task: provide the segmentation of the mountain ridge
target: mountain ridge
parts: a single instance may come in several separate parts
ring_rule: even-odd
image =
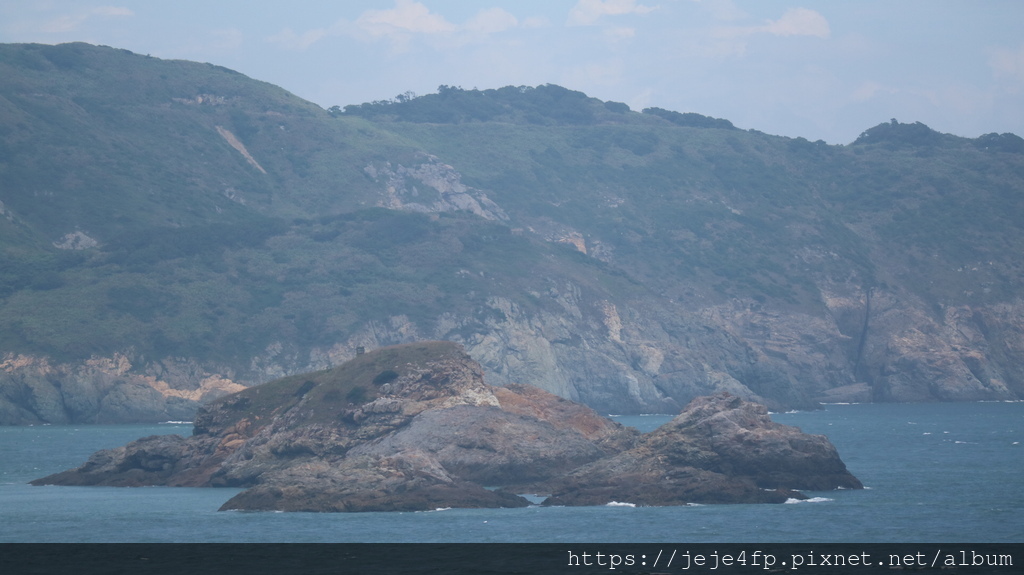
[[[555,85],[479,90],[442,86],[438,93],[324,110],[275,87],[214,65],[151,58],[112,48],[74,45],[0,45],[0,171],[0,423],[184,419],[198,404],[226,390],[336,365],[355,355],[355,350],[427,339],[461,342],[496,384],[528,383],[607,412],[675,412],[695,396],[723,390],[778,408],[813,407],[817,401],[913,401],[1024,398],[1024,331],[1020,251],[1024,246],[1024,147],[1013,133],[963,138],[892,120],[868,129],[854,143],[840,146],[737,129],[726,120],[655,109],[638,112]]]

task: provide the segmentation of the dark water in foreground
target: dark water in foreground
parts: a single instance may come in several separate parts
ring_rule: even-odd
[[[812,501],[785,505],[739,505],[656,508],[616,507],[473,510],[454,509],[415,513],[316,514],[308,513],[217,512],[218,507],[239,490],[190,488],[31,487],[27,481],[80,464],[95,450],[118,446],[145,435],[161,433],[191,434],[191,425],[54,426],[0,427],[0,542],[685,542],[761,541],[766,542],[1023,542],[1024,530],[1024,403],[972,403],[964,404],[830,405],[824,411],[776,414],[774,420],[830,437],[850,470],[869,488],[863,491],[809,492]],[[648,430],[669,419],[663,416],[619,417],[618,421]]]

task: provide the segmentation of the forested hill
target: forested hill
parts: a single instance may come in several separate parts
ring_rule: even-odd
[[[329,109],[332,115],[346,114],[376,119],[387,119],[407,122],[455,124],[469,122],[499,122],[523,124],[553,125],[644,124],[643,120],[630,113],[630,107],[622,102],[602,101],[556,85],[547,84],[536,87],[520,86],[507,86],[499,89],[469,90],[443,85],[439,86],[437,93],[418,97],[412,93],[401,94],[393,99],[346,106],[335,106]],[[663,118],[681,126],[733,129],[731,122],[692,113],[680,113],[657,108],[647,108],[642,112]]]
[[[1021,279],[1024,237],[1024,140],[1010,133],[967,138],[937,132],[918,122],[883,121],[846,146],[738,129],[725,119],[655,108],[638,111],[554,85],[473,90],[441,85],[437,93],[322,109],[279,88],[215,65],[163,60],[88,44],[7,45],[0,49],[0,423],[188,419],[199,401],[274,377],[337,365],[363,348],[427,339],[456,340],[486,368],[488,383],[528,382],[607,412],[672,412],[696,395],[724,389],[778,407],[812,406],[816,401],[910,401],[1008,399],[1024,397],[1024,322]]]

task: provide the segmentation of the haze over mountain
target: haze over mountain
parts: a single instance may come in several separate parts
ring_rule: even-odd
[[[1024,307],[1020,282],[1024,241],[1024,140],[1010,133],[967,139],[936,132],[921,123],[885,120],[845,147],[736,129],[728,120],[658,109],[638,111],[554,85],[476,90],[442,85],[435,94],[323,109],[273,86],[214,65],[162,60],[89,44],[40,45],[0,45],[0,370],[0,423],[190,419],[200,401],[277,377],[336,365],[367,348],[424,339],[456,340],[485,368],[488,384],[531,383],[604,412],[674,412],[696,395],[723,390],[779,408],[812,406],[818,401],[913,401],[1024,398]]]

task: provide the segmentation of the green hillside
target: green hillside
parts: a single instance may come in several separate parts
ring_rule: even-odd
[[[802,405],[833,388],[865,383],[875,400],[910,398],[894,376],[907,351],[891,352],[907,325],[947,345],[956,358],[926,358],[915,373],[934,369],[996,398],[1024,395],[1024,374],[1019,366],[1024,239],[1024,140],[1010,133],[972,139],[937,133],[920,123],[884,122],[844,147],[741,130],[726,120],[654,108],[637,111],[558,86],[510,87],[480,91],[442,85],[437,93],[322,109],[276,87],[211,64],[162,60],[97,45],[0,45],[0,357],[33,356],[70,366],[126,352],[140,376],[161,378],[166,361],[183,361],[246,384],[329,365],[362,341],[384,345],[420,339],[458,340],[495,375],[515,381],[534,373],[560,372],[546,388],[606,409],[645,410],[685,403],[693,393],[726,383],[782,405]],[[10,366],[0,388],[11,403],[40,392]],[[957,340],[947,312],[955,307],[974,320],[968,342]],[[825,336],[798,333],[808,317],[825,323]],[[920,399],[958,398],[932,389]],[[915,390],[928,388],[924,375],[914,375]]]
[[[446,92],[409,101],[375,104],[376,114],[363,112],[368,105],[346,107],[347,113],[377,118],[382,127],[411,138],[459,167],[469,184],[488,190],[522,220],[549,218],[569,224],[606,243],[619,255],[615,263],[667,291],[681,279],[710,283],[719,295],[775,297],[791,302],[818,298],[813,280],[821,274],[841,277],[854,272],[870,285],[904,269],[919,277],[913,288],[936,303],[950,304],[1000,300],[1019,294],[1013,278],[1021,277],[1019,249],[1023,247],[1024,139],[1012,134],[990,134],[973,140],[935,132],[920,123],[887,122],[870,129],[848,147],[735,130],[728,121],[655,109],[638,113],[602,114],[603,103],[557,87],[538,87],[534,92],[554,89],[590,109],[591,123],[543,121],[494,122],[464,119],[439,125],[419,118],[414,107],[421,101],[445,101]],[[972,291],[964,282],[950,282],[948,270],[983,263],[987,269],[980,281],[993,289]],[[810,269],[791,257],[802,248],[835,252],[834,264]],[[483,98],[503,90],[472,92]],[[880,276],[878,265],[890,268]]]

